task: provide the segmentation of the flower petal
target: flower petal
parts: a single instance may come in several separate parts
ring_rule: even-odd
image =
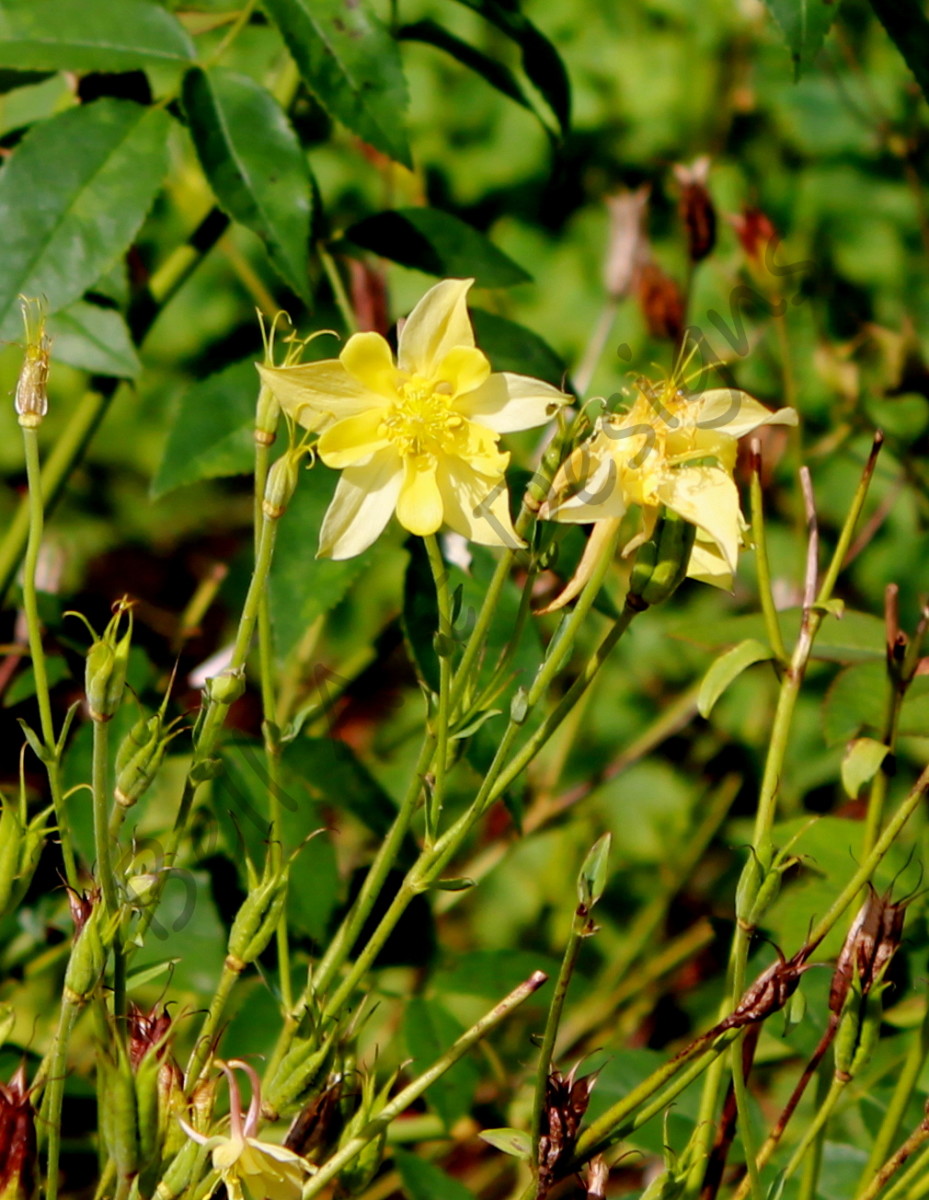
[[[475,471],[470,464],[460,459],[447,459],[438,479],[443,501],[445,522],[457,533],[477,544],[518,548],[524,545],[517,535],[511,521],[506,483],[503,473],[488,475]]]
[[[735,388],[720,388],[707,391],[694,398],[694,403],[700,405],[696,423],[698,428],[715,430],[738,438],[763,425],[777,424],[796,425],[798,421],[797,412],[790,407],[774,411],[768,409],[748,394]]]
[[[541,519],[572,523],[587,523],[608,518],[620,517],[625,513],[627,504],[621,484],[621,477],[607,442],[601,435],[595,435],[576,448],[560,468],[553,481],[549,496],[540,509]]]
[[[721,469],[710,467],[695,467],[669,471],[661,488],[661,499],[667,506],[706,534],[708,539],[716,545],[731,571],[736,567],[740,536],[738,491],[732,479]]]
[[[460,345],[448,351],[436,367],[434,377],[440,384],[449,384],[451,396],[458,396],[476,391],[490,376],[491,369],[489,361],[482,351],[475,347]],[[463,411],[460,405],[456,405],[457,411]]]
[[[563,406],[571,402],[572,398],[548,384],[530,377],[509,373],[495,373],[476,391],[462,397],[455,407],[464,414],[498,433],[504,433],[531,428],[544,424]]]
[[[362,412],[373,405],[383,403],[382,396],[372,396],[370,389],[348,373],[340,361],[335,359],[279,368],[272,368],[259,365],[258,369],[263,383],[269,389],[284,411],[300,424],[314,433],[334,420]]]
[[[397,503],[397,517],[402,526],[418,536],[427,536],[438,531],[443,522],[443,498],[436,477],[436,464],[430,455],[407,456],[404,461],[404,476]]]
[[[403,478],[401,460],[392,449],[377,451],[365,464],[346,468],[342,474],[320,530],[318,556],[342,560],[356,556],[368,548],[382,532],[394,510]]]
[[[374,332],[355,333],[349,338],[338,358],[347,372],[367,388],[383,397],[394,398],[397,393],[398,370],[394,362],[390,347],[385,338]]]
[[[359,463],[390,444],[382,432],[383,410],[369,409],[363,413],[340,420],[326,428],[320,436],[318,447],[319,456],[327,466],[339,469]]]
[[[401,370],[428,378],[434,378],[438,366],[449,351],[459,346],[473,347],[475,343],[470,319],[467,312],[466,295],[473,283],[474,279],[458,280],[444,280],[430,289],[415,307],[403,326],[398,343],[398,364]]]
[[[733,572],[716,544],[698,537],[694,542],[686,576],[695,580],[730,591],[733,585]]]

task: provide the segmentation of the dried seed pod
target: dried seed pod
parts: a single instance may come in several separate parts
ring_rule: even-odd
[[[710,254],[715,246],[717,225],[715,208],[707,186],[710,161],[709,156],[701,156],[689,167],[679,164],[674,165],[674,174],[681,188],[679,210],[687,235],[689,257],[693,263],[699,262]]]
[[[654,337],[679,343],[683,337],[685,314],[683,298],[678,284],[653,261],[643,266],[638,274],[637,287],[637,298],[650,334]]]
[[[540,1117],[538,1172],[538,1197],[544,1197],[572,1158],[580,1125],[589,1103],[590,1095],[597,1078],[597,1071],[576,1080],[577,1063],[566,1076],[556,1069],[551,1071],[546,1082],[546,1094]]]
[[[33,1200],[37,1195],[37,1146],[35,1112],[29,1096],[24,1065],[20,1065],[14,1073],[8,1085],[0,1085],[0,1197],[4,1200]]]

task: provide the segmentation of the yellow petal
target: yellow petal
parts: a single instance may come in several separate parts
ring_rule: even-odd
[[[763,425],[777,424],[796,425],[799,417],[793,408],[787,408],[771,411],[748,394],[735,388],[720,388],[707,391],[694,398],[694,403],[700,405],[696,425],[702,429],[712,429],[738,438]]]
[[[500,451],[497,446],[498,435],[477,422],[468,421],[465,425],[460,441],[456,449],[457,456],[467,461],[471,468],[482,474],[494,476],[502,474],[509,462],[509,453]]]
[[[382,401],[382,397],[372,397],[371,390],[347,372],[339,360],[325,360],[290,367],[274,368],[258,366],[261,379],[287,414],[310,431],[317,431],[334,420],[356,414]]]
[[[362,332],[350,336],[338,359],[350,375],[371,391],[382,397],[393,398],[397,393],[398,370],[394,362],[390,346],[382,336],[373,332]]]
[[[325,515],[320,532],[318,556],[342,560],[356,556],[369,547],[382,532],[394,510],[402,481],[402,465],[399,457],[392,449],[377,451],[365,464],[346,468],[342,473],[332,501]]]
[[[688,566],[687,577],[731,592],[733,584],[733,572],[715,543],[698,538],[694,544]]]
[[[364,413],[341,420],[331,425],[321,434],[318,445],[319,456],[326,465],[335,468],[342,468],[361,462],[375,452],[389,445],[389,440],[382,434],[383,410],[369,409]]]
[[[425,536],[436,533],[443,523],[443,501],[436,477],[436,465],[431,456],[410,456],[404,460],[404,476],[397,503],[397,516],[401,525],[416,535]]]
[[[571,397],[544,382],[529,377],[508,373],[493,374],[478,390],[462,398],[455,406],[457,410],[498,433],[503,433],[531,428],[544,424],[564,405],[571,402]]]
[[[490,364],[486,356],[477,348],[464,345],[459,345],[448,351],[437,366],[433,378],[441,384],[447,384],[450,389],[448,395],[457,396],[472,392],[483,384],[490,375]],[[457,411],[462,411],[461,406],[455,405]]]
[[[217,1144],[212,1150],[211,1159],[214,1169],[221,1171],[227,1171],[236,1164],[244,1151],[246,1147],[244,1140],[230,1137]]]
[[[438,366],[449,351],[459,346],[474,347],[474,336],[467,310],[466,295],[473,283],[473,279],[460,280],[446,280],[431,288],[415,307],[402,328],[398,344],[398,365],[403,371],[429,379],[434,377]]]
[[[438,480],[443,500],[445,522],[456,532],[471,541],[484,545],[518,548],[524,545],[517,535],[511,521],[506,481],[503,473],[488,475],[479,473],[461,459],[446,459]]]
[[[732,479],[722,470],[710,467],[695,467],[669,471],[661,490],[661,500],[671,509],[703,531],[718,548],[730,570],[736,567],[739,542],[740,518],[738,491]]]
[[[587,523],[623,516],[627,506],[621,486],[620,474],[606,441],[598,434],[575,449],[556,474],[549,496],[539,512],[542,518],[568,523]]]

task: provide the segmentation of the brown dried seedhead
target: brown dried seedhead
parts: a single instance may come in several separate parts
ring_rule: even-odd
[[[544,1200],[555,1181],[560,1178],[572,1158],[579,1128],[587,1109],[592,1089],[596,1081],[597,1071],[577,1079],[578,1062],[566,1076],[556,1069],[551,1071],[547,1079],[545,1100],[540,1120],[537,1200]]]
[[[29,1096],[24,1065],[20,1065],[7,1085],[0,1084],[0,1200],[32,1200],[37,1194],[37,1145],[35,1119],[35,1111]]]

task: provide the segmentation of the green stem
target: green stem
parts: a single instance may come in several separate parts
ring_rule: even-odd
[[[515,551],[505,550],[498,561],[493,575],[488,586],[485,597],[457,668],[450,696],[450,709],[453,713],[462,701],[471,678],[476,661],[485,644],[487,631],[498,606],[500,595],[507,580],[515,558]]]
[[[351,334],[358,329],[357,318],[347,293],[336,263],[332,255],[322,243],[318,242],[316,248],[333,293],[333,297],[341,315],[346,328]]]
[[[884,1200],[922,1200],[929,1192],[929,1146],[924,1146],[929,1139],[929,1123],[922,1122],[872,1180],[867,1190],[859,1195],[855,1200],[874,1200],[892,1177],[917,1150],[924,1148],[884,1196]]]
[[[551,1071],[555,1043],[568,990],[584,935],[578,927],[578,920],[575,916],[565,949],[553,996],[549,1008],[539,1056],[530,1127],[532,1139],[532,1163],[538,1165],[542,1115],[544,1109],[549,1075]]]
[[[763,1200],[764,1193],[758,1168],[756,1164],[757,1148],[750,1120],[751,1114],[743,1060],[743,1044],[746,1030],[742,1029],[730,1048],[732,1078],[738,1116],[739,1135],[744,1151],[753,1200]]]
[[[833,1076],[826,1098],[818,1104],[815,1112],[791,1158],[781,1174],[785,1181],[794,1174],[809,1151],[817,1145],[825,1126],[848,1082]]]
[[[439,666],[439,694],[435,720],[435,736],[434,773],[431,796],[427,796],[427,840],[433,843],[437,834],[444,798],[449,738],[452,636],[451,605],[448,586],[448,571],[435,535],[424,537],[425,545],[435,585],[438,611],[438,628],[435,645]]]
[[[352,1138],[330,1158],[308,1182],[303,1189],[302,1200],[312,1200],[375,1138],[383,1131],[452,1066],[514,1010],[539,989],[548,979],[543,972],[537,971],[515,989],[454,1042],[452,1046],[425,1072],[399,1092],[358,1135]]]
[[[79,882],[70,826],[61,785],[59,755],[55,736],[37,595],[36,578],[44,526],[44,494],[40,468],[37,432],[35,428],[22,427],[28,486],[27,506],[28,534],[23,573],[23,607],[26,619],[45,753],[45,762],[68,886],[77,891]]]
[[[119,905],[112,865],[108,815],[109,733],[109,721],[93,721],[92,771],[93,823],[98,876],[101,886],[105,909],[108,914],[116,913]]]
[[[752,470],[750,490],[752,536],[755,544],[759,595],[769,642],[778,662],[784,664],[789,660],[781,632],[779,619],[773,597],[760,476],[760,452],[757,441],[752,442]]]
[[[199,1080],[204,1067],[209,1059],[215,1043],[219,1025],[224,1013],[226,1004],[233,988],[241,975],[241,964],[230,966],[227,959],[214,994],[202,1024],[186,1070],[184,1083],[186,1095],[191,1095]]]
[[[48,1134],[46,1177],[46,1200],[57,1200],[61,1134],[61,1116],[65,1085],[68,1043],[81,1007],[62,997],[58,1026],[53,1047],[48,1061],[47,1088],[41,1106],[42,1123]]]

